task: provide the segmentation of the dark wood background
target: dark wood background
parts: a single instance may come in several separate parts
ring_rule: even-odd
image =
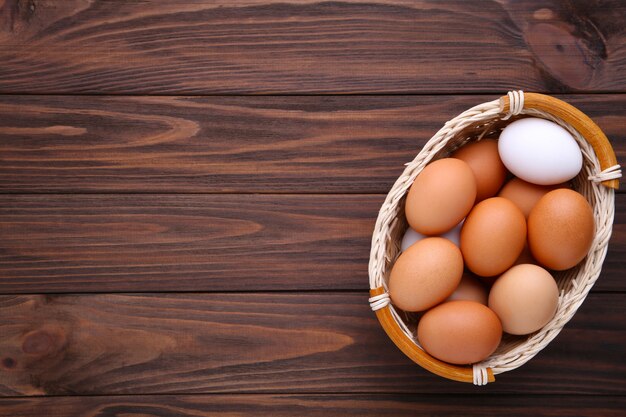
[[[626,403],[626,194],[617,193],[614,232],[601,277],[581,309],[556,340],[527,365],[498,377],[496,383],[481,388],[443,380],[414,365],[391,344],[368,307],[367,266],[371,233],[380,203],[403,167],[445,122],[467,108],[516,88],[553,94],[577,106],[593,118],[609,136],[621,161],[626,157],[626,3],[622,1],[470,1],[348,0],[335,2],[243,0],[218,2],[197,0],[0,0],[0,416],[142,416],[276,415],[412,416],[417,415],[508,416],[625,416]]]

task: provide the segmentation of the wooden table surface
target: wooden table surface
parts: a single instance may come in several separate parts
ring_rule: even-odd
[[[380,204],[404,166],[445,122],[467,108],[515,89],[551,93],[577,106],[594,119],[609,136],[623,165],[626,154],[626,3],[622,1],[473,1],[345,0],[336,2],[243,0],[0,0],[0,416],[354,416],[460,415],[465,416],[625,416],[626,407],[626,194],[617,192],[614,230],[602,274],[582,308],[555,341],[525,366],[484,387],[446,381],[415,366],[389,341],[369,308],[367,267],[371,234]]]

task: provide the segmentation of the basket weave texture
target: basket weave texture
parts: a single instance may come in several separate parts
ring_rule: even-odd
[[[373,235],[369,266],[371,296],[370,304],[390,337],[407,356],[430,371],[450,379],[482,385],[494,380],[494,375],[512,370],[526,363],[554,339],[579,308],[599,276],[611,233],[614,215],[614,189],[621,174],[612,149],[601,130],[584,115],[565,103],[551,97],[531,93],[525,96],[523,92],[515,91],[500,99],[477,105],[447,122],[427,143],[394,184],[381,207]],[[553,319],[539,331],[527,336],[513,336],[505,334],[500,345],[492,355],[480,363],[465,367],[450,365],[433,358],[421,349],[416,338],[416,317],[397,309],[390,302],[387,285],[391,268],[400,251],[400,243],[407,226],[404,211],[405,197],[415,178],[429,162],[445,157],[465,143],[488,137],[496,137],[508,123],[524,116],[538,117],[554,121],[569,131],[580,146],[583,156],[583,169],[572,182],[573,188],[585,197],[593,209],[595,220],[596,234],[587,257],[575,268],[554,274],[560,293],[557,311]],[[573,112],[573,116],[564,116],[562,109]],[[530,100],[544,105],[531,105]]]

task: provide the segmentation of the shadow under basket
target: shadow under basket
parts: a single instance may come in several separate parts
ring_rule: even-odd
[[[496,100],[475,106],[447,122],[427,143],[413,161],[409,163],[388,194],[380,210],[373,235],[369,266],[370,290],[370,304],[386,333],[409,358],[430,372],[452,380],[484,385],[495,380],[495,375],[515,369],[527,362],[552,341],[581,305],[600,274],[602,263],[606,255],[614,217],[614,194],[621,172],[613,150],[606,136],[592,120],[576,108],[556,98],[540,94],[514,91]],[[572,187],[585,197],[593,209],[595,219],[596,233],[592,246],[585,259],[577,267],[554,274],[560,293],[557,311],[553,319],[539,331],[526,336],[505,335],[496,351],[482,362],[466,366],[451,365],[432,357],[420,347],[416,338],[416,316],[397,309],[390,302],[387,285],[390,271],[400,251],[400,243],[407,226],[404,211],[405,197],[415,178],[429,162],[445,157],[467,142],[479,140],[485,137],[496,137],[507,124],[517,119],[528,116],[543,118],[557,123],[573,134],[583,153],[583,167],[578,176],[572,180]]]

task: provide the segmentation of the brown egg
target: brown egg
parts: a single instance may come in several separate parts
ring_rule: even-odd
[[[413,312],[425,310],[439,303],[447,298],[459,284],[463,271],[463,261],[461,253],[457,246],[446,239],[438,237],[431,237],[419,241],[411,246],[398,257],[392,269],[389,280],[389,294],[394,305],[403,310]]]
[[[565,270],[571,268],[583,260],[589,251],[593,242],[595,230],[593,210],[587,201],[581,194],[569,189],[559,189],[550,192],[540,199],[531,212],[528,221],[528,242],[532,254],[539,263],[553,270]]]
[[[467,217],[461,231],[460,246],[467,268],[477,275],[486,277],[498,275],[510,268],[522,252],[526,239],[526,223],[523,213],[509,200],[499,197],[494,197],[483,201],[475,206]]]
[[[495,351],[500,342],[502,335],[502,327],[500,321],[494,312],[487,307],[479,303],[471,301],[450,301],[439,305],[426,312],[418,323],[417,336],[420,344],[424,350],[437,359],[454,364],[469,364],[482,361]]]
[[[450,156],[465,161],[470,167],[474,173],[477,185],[477,191],[476,202],[495,196],[505,180],[507,171],[499,156],[498,149],[498,142],[494,139],[483,139],[479,141],[467,144],[459,149]]]
[[[499,317],[505,332],[516,335],[524,335],[539,330],[551,320],[557,309],[559,292],[555,281],[548,271],[536,265],[522,264],[512,268],[498,278],[492,287],[489,296],[489,306]]]
[[[537,264],[537,262],[533,257],[527,242],[526,242],[523,249],[521,253],[516,260],[513,265],[526,264]]]
[[[476,183],[471,169],[465,162],[451,158],[445,158],[433,162],[426,166],[416,178],[407,195],[405,210],[407,221],[414,230],[425,235],[438,235],[450,230],[462,220],[472,208],[476,195]]]
[[[535,205],[544,195],[553,190],[560,188],[568,188],[568,184],[544,185],[538,185],[529,183],[517,178],[513,178],[505,184],[498,194],[499,197],[507,198],[515,204],[524,214],[527,219],[530,213],[530,212]]]
[[[458,286],[450,296],[445,301],[455,301],[459,300],[474,301],[487,306],[488,296],[485,285],[480,280],[468,273],[464,273]]]

